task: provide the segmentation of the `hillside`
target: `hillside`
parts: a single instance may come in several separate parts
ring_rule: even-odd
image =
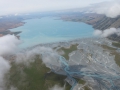
[[[84,22],[93,26],[93,28],[101,30],[104,30],[111,27],[119,28],[120,26],[120,16],[119,16],[116,18],[111,18],[107,17],[104,15],[92,13],[86,13],[82,14],[84,13],[79,13],[75,14],[71,13],[73,14],[68,14],[60,15],[61,19],[68,21],[83,22]]]

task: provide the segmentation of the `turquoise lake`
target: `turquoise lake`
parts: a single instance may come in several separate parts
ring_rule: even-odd
[[[90,25],[80,22],[64,21],[57,18],[49,17],[44,17],[40,19],[33,19],[25,20],[26,24],[23,25],[25,26],[21,26],[17,28],[11,29],[11,31],[22,31],[22,33],[20,33],[20,38],[23,42],[20,47],[28,47],[43,43],[47,43],[56,42],[62,41],[71,40],[79,38],[87,37],[91,37],[93,36],[93,32],[94,30],[91,25]]]

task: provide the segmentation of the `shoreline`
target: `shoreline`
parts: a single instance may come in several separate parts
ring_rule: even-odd
[[[16,23],[16,25],[13,26],[8,28],[10,28],[5,30],[6,31],[0,32],[0,37],[1,37],[8,34],[14,34],[19,40],[21,36],[19,34],[22,33],[22,31],[11,31],[10,29],[18,28],[18,27],[24,26],[26,23],[25,20],[34,19],[34,18],[22,19],[22,20],[19,20],[19,22]],[[93,25],[90,24],[82,21],[67,20],[67,19],[62,18],[61,16],[58,16],[58,18],[54,20],[63,20],[63,21],[67,22],[67,21],[70,21],[70,22],[80,22],[80,23],[84,23],[91,26],[95,30],[95,28],[93,27]],[[60,42],[65,42],[65,40],[61,41]],[[14,20],[13,22],[15,22]],[[5,26],[4,26],[5,27]],[[79,39],[79,38],[78,39]],[[59,42],[59,41],[58,41]],[[54,43],[54,42],[53,43]]]
[[[2,31],[0,31],[0,35],[3,36],[9,34],[14,34],[16,36],[21,33],[23,32],[21,31],[12,32],[10,29],[18,28],[18,27],[22,26],[27,22],[22,22],[24,21],[17,23],[15,23],[17,24],[11,27],[7,27],[7,29],[5,29]],[[4,25],[4,27],[5,27],[5,26]]]
[[[74,44],[83,40],[88,40],[93,39],[91,40],[96,39],[94,40],[99,39],[103,39],[101,38],[97,37],[99,38],[91,37],[87,37],[85,38],[78,38],[70,40],[67,40],[55,42],[43,43],[39,44],[29,47],[25,48],[27,49],[31,49],[41,46],[50,47],[54,48],[55,46],[53,45],[61,46],[59,45],[68,44]]]

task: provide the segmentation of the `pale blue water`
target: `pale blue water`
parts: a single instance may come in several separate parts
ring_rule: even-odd
[[[43,43],[47,43],[56,42],[67,40],[71,40],[79,38],[87,37],[91,37],[93,36],[93,32],[94,30],[91,25],[88,25],[84,23],[76,22],[66,21],[60,20],[56,20],[56,18],[50,17],[46,17],[39,19],[35,19],[25,20],[26,24],[23,26],[21,26],[17,28],[11,29],[11,31],[22,31],[22,33],[20,33],[20,39],[25,42],[20,46],[22,47],[26,47],[35,45]]]

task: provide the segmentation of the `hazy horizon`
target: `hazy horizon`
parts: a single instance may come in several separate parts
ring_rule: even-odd
[[[0,15],[14,14],[19,13],[24,13],[39,12],[48,11],[59,10],[63,10],[67,9],[78,8],[87,7],[97,3],[99,3],[107,1],[112,1],[110,0],[88,0],[90,1],[86,0],[82,1],[84,0],[49,0],[51,1],[47,0],[0,0]]]

